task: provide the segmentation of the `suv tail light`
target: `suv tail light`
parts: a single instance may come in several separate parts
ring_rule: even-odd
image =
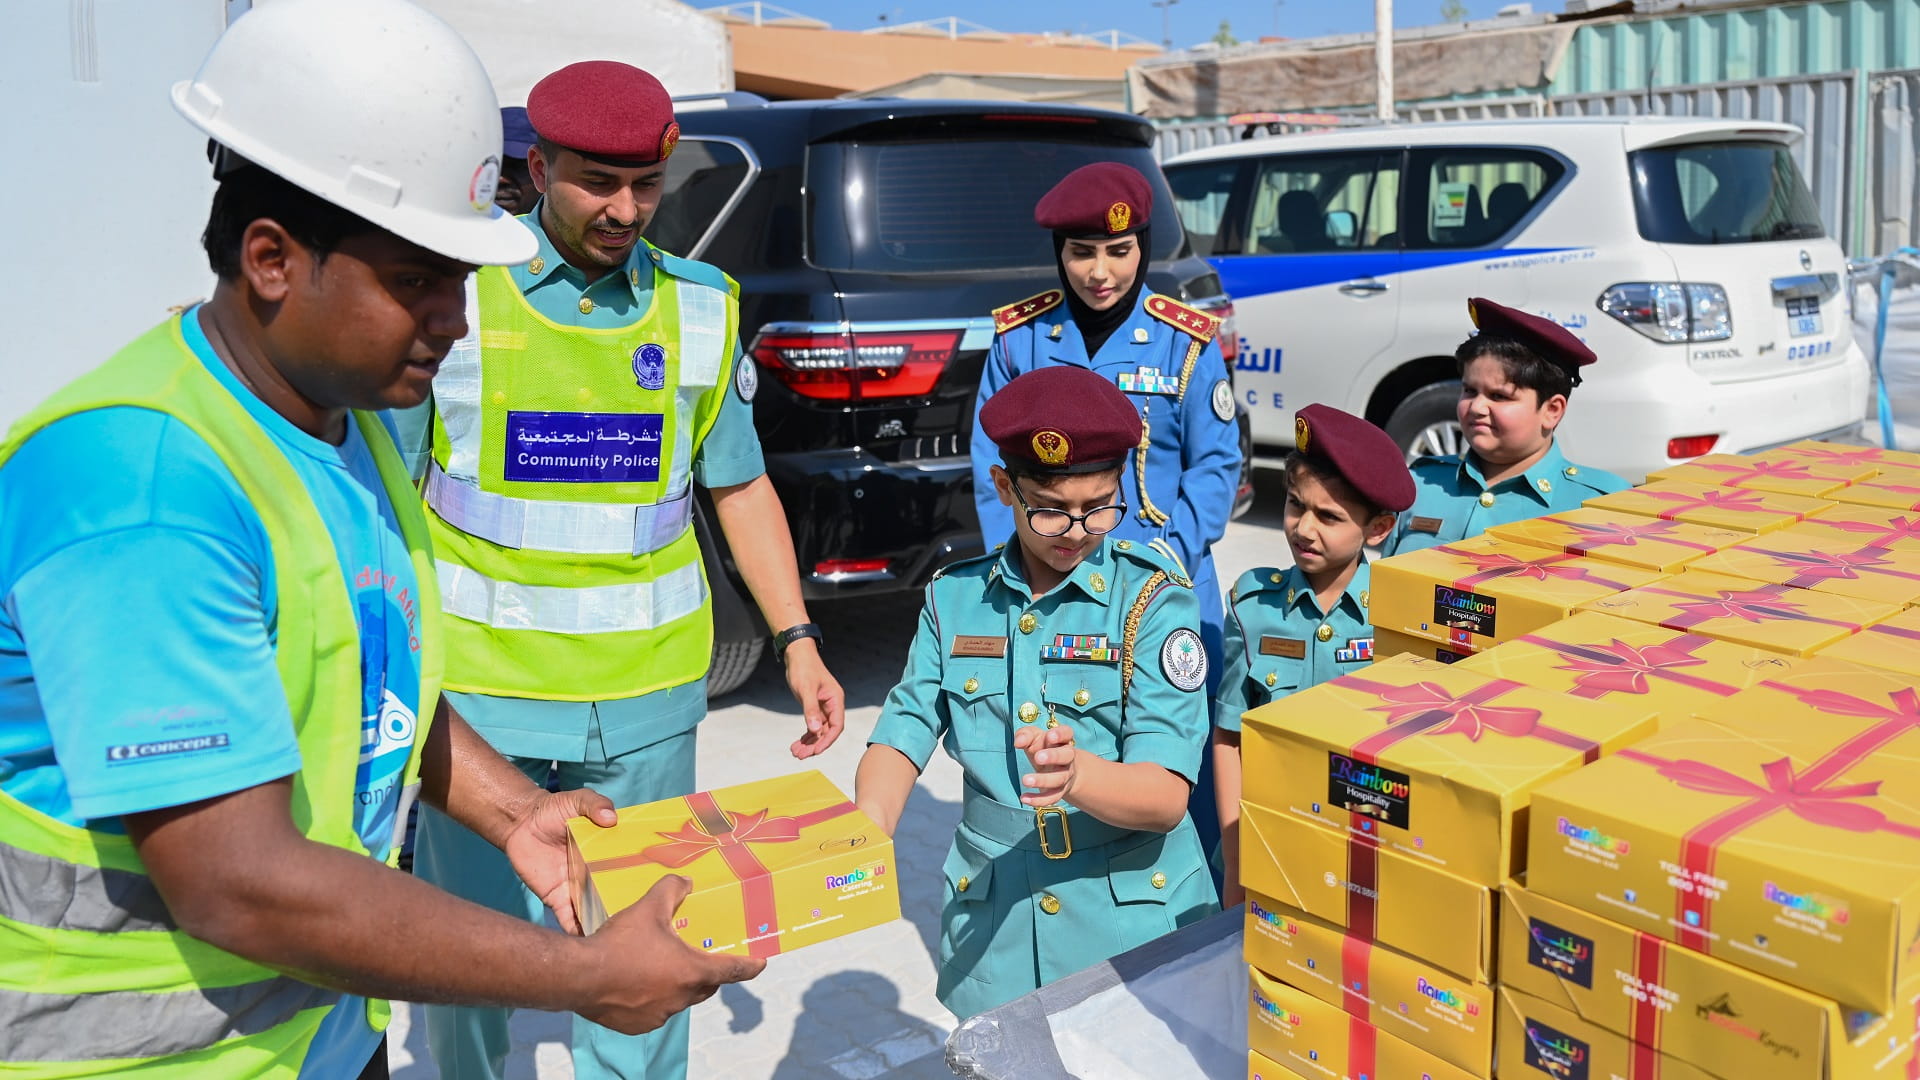
[[[824,400],[854,400],[927,396],[932,392],[946,366],[957,351],[964,330],[957,328],[899,331],[860,331],[849,329],[790,332],[762,329],[750,352],[763,370],[800,396]]]
[[[1215,301],[1197,301],[1193,306],[1220,320],[1217,337],[1227,369],[1230,373],[1234,368],[1237,352],[1237,328],[1235,320],[1235,308],[1231,301],[1223,298]]]
[[[1669,459],[1688,459],[1702,456],[1710,452],[1718,439],[1718,435],[1697,435],[1672,438],[1668,441],[1666,451]]]
[[[1726,340],[1732,336],[1730,311],[1726,291],[1718,285],[1698,283],[1657,282],[1629,282],[1615,285],[1604,292],[1597,303],[1600,310],[1657,342],[1678,343]]]

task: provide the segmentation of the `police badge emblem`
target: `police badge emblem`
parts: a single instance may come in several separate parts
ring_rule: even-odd
[[[646,390],[662,390],[666,381],[666,351],[660,344],[648,343],[636,349],[633,355],[633,372],[639,387]]]

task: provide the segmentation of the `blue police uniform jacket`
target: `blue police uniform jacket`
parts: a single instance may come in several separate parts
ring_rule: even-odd
[[[1485,483],[1483,469],[1472,455],[1422,458],[1411,467],[1417,491],[1413,505],[1399,515],[1396,530],[1383,547],[1386,555],[1418,550],[1476,536],[1492,526],[1577,508],[1588,499],[1626,489],[1631,485],[1615,474],[1569,463],[1555,442],[1545,455],[1524,473],[1490,486]]]
[[[1209,730],[1206,655],[1197,633],[1198,603],[1170,559],[1136,541],[1108,541],[1098,546],[1061,584],[1037,598],[1027,585],[1016,545],[948,568],[930,584],[903,678],[886,700],[869,743],[892,746],[922,769],[940,744],[964,771],[962,819],[944,865],[945,893],[936,995],[959,1017],[977,1014],[1204,917],[1217,909],[1217,896],[1190,818],[1168,833],[1117,828],[1072,807],[1040,814],[1019,802],[1030,758],[1012,745],[1015,732],[1026,725],[1070,724],[1078,753],[1126,763],[1152,762],[1190,781],[1197,776]]]
[[[974,473],[974,498],[984,538],[989,545],[1009,538],[1013,531],[1012,508],[1000,504],[988,471],[999,459],[998,449],[977,424],[980,405],[1019,374],[1056,362],[1085,367],[1114,382],[1137,405],[1148,428],[1148,446],[1123,469],[1122,492],[1130,513],[1112,536],[1140,543],[1165,540],[1183,565],[1200,603],[1202,628],[1217,678],[1223,607],[1209,547],[1223,536],[1234,504],[1241,464],[1233,394],[1210,316],[1143,289],[1131,316],[1090,356],[1058,289],[996,312],[997,334],[983,371],[976,403],[971,448]]]

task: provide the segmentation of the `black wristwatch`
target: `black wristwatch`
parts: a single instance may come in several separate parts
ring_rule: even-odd
[[[816,623],[801,623],[776,633],[773,637],[777,659],[784,665],[784,655],[787,649],[793,642],[803,638],[810,638],[823,645],[824,640],[822,630]]]

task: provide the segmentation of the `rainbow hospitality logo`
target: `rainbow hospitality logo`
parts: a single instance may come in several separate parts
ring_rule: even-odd
[[[886,864],[876,864],[869,868],[858,869],[846,875],[834,875],[830,874],[825,876],[825,889],[832,890],[846,888],[872,879],[887,876]]]
[[[1621,856],[1627,855],[1630,850],[1630,844],[1627,840],[1613,838],[1593,829],[1576,825],[1564,817],[1560,817],[1557,824],[1557,831],[1564,836],[1600,850]]]
[[[1764,883],[1764,894],[1767,901],[1795,911],[1811,915],[1824,921],[1844,925],[1850,920],[1850,910],[1843,902],[1836,906],[1815,895],[1801,895],[1785,891],[1770,881]]]
[[[1360,789],[1380,793],[1396,799],[1406,799],[1410,792],[1410,785],[1383,773],[1377,767],[1359,762],[1340,754],[1332,754],[1332,779]]]
[[[1300,931],[1298,925],[1292,921],[1283,918],[1261,906],[1258,902],[1249,899],[1248,903],[1250,912],[1254,918],[1270,925],[1283,933],[1290,935],[1297,935]]]
[[[1256,1005],[1260,1010],[1291,1026],[1298,1026],[1303,1021],[1301,1016],[1290,1012],[1269,999],[1257,990],[1253,990],[1252,995]]]
[[[1423,977],[1417,980],[1416,989],[1420,995],[1450,1010],[1463,1013],[1468,1016],[1477,1016],[1481,1013],[1479,1003],[1468,1000],[1454,990],[1446,989],[1432,984]]]

